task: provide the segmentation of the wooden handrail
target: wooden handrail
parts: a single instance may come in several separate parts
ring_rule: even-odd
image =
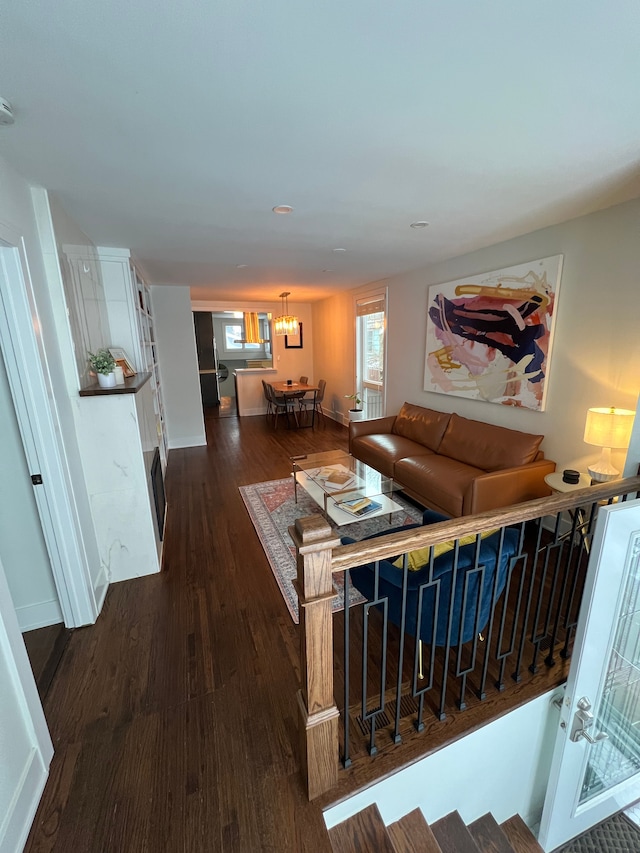
[[[640,475],[570,492],[537,499],[502,509],[471,516],[464,516],[427,526],[394,533],[374,539],[336,547],[332,553],[332,573],[339,573],[353,567],[453,539],[472,534],[536,519],[547,514],[551,515],[640,490]]]
[[[297,589],[300,607],[301,680],[297,698],[300,742],[300,766],[308,797],[313,799],[336,785],[338,768],[338,712],[333,693],[333,631],[332,600],[335,596],[332,576],[353,567],[467,535],[521,523],[640,491],[640,475],[571,492],[538,499],[498,510],[398,532],[374,539],[343,546],[324,519],[317,515],[297,520],[289,530],[297,551]]]

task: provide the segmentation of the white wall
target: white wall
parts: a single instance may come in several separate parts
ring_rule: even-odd
[[[432,823],[453,810],[458,810],[465,822],[469,823],[490,811],[499,823],[518,813],[531,828],[538,823],[542,814],[558,721],[558,710],[551,704],[555,695],[563,696],[562,689],[547,693],[378,783],[323,813],[329,828],[376,802],[384,822],[387,826],[415,808],[420,808],[428,822]]]
[[[338,294],[332,298],[313,305],[314,348],[314,368],[318,379],[325,379],[326,385],[323,409],[329,416],[341,422],[348,422],[347,412],[352,403],[344,395],[353,393],[356,373],[355,350],[355,332],[354,291]]]
[[[204,421],[199,379],[197,355],[189,289],[181,286],[152,286],[151,292],[158,360],[164,405],[169,449],[205,445]]]
[[[542,450],[562,468],[571,466],[582,470],[599,455],[598,449],[585,445],[582,439],[587,408],[614,405],[634,410],[640,388],[640,338],[638,334],[640,199],[516,238],[388,281],[387,412],[396,413],[405,400],[443,411],[455,411],[466,417],[545,435]],[[427,293],[430,285],[557,254],[565,255],[558,301],[555,338],[549,377],[546,411],[541,413],[423,391],[426,332]],[[353,356],[342,340],[347,331],[352,343],[354,325],[352,295],[341,295],[314,306],[315,356],[316,371],[332,375],[335,398],[350,392],[354,374]],[[614,453],[614,465],[623,466],[624,452]]]
[[[635,418],[633,431],[631,437],[624,469],[623,473],[625,477],[635,476],[640,471],[640,397],[639,395],[635,408],[637,413]]]
[[[63,621],[58,595],[44,538],[19,430],[5,368],[4,360],[0,352],[0,472],[0,553],[21,632]]]

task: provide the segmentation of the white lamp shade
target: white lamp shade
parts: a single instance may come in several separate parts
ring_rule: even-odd
[[[607,408],[592,408],[588,410],[587,415],[584,434],[585,443],[601,447],[622,449],[628,447],[634,420],[635,412],[631,410],[611,407]]]

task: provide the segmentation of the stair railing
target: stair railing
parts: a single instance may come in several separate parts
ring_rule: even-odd
[[[584,575],[598,506],[635,497],[640,493],[640,475],[471,516],[466,516],[343,546],[324,518],[318,515],[297,520],[289,530],[297,550],[297,592],[299,597],[301,681],[298,698],[301,769],[309,800],[336,786],[340,764],[346,768],[350,763],[350,710],[351,607],[344,610],[343,707],[342,756],[339,755],[339,711],[334,696],[334,644],[332,603],[335,597],[334,576],[343,575],[345,601],[349,600],[349,568],[373,563],[377,591],[380,560],[454,540],[453,591],[460,539],[471,534],[476,535],[476,564],[472,571],[482,574],[484,567],[478,563],[481,533],[500,530],[500,550],[506,528],[516,528],[519,532],[517,552],[509,558],[506,589],[494,604],[481,646],[475,641],[457,646],[448,638],[441,656],[442,675],[439,698],[435,702],[436,717],[444,720],[448,686],[454,662],[458,709],[465,709],[468,676],[473,672],[476,678],[475,697],[485,699],[490,655],[494,650],[493,671],[497,668],[496,690],[503,689],[508,661],[514,666],[511,676],[517,682],[525,665],[534,673],[545,651],[544,664],[553,666],[556,652],[569,658],[584,584]],[[391,704],[386,699],[386,659],[380,666],[380,683],[372,700],[367,694],[367,662],[370,654],[361,625],[359,639],[362,644],[362,719],[370,726],[369,753],[376,753],[376,726],[387,705],[393,706],[393,742],[399,742],[406,638],[402,629],[406,615],[405,593],[398,643],[395,649],[397,681]],[[417,705],[416,730],[423,728],[425,694],[434,688],[435,644],[429,649],[428,676],[424,684],[418,678],[420,644],[415,642],[411,694]],[[387,622],[384,614],[388,601],[382,597],[361,606],[368,616],[372,607],[383,611],[383,659],[388,649]],[[407,585],[407,563],[404,559],[403,590]],[[511,610],[511,627],[506,621],[507,601]],[[569,528],[560,517],[569,512]]]

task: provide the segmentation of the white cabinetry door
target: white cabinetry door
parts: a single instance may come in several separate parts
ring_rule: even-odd
[[[151,384],[159,449],[163,472],[166,468],[167,454],[167,445],[163,398],[157,359],[151,292],[132,260],[129,249],[98,248],[108,312],[112,346],[121,347],[133,361],[138,372],[151,372]]]
[[[53,749],[23,641],[21,637],[3,569],[0,562],[0,837],[0,850],[10,853],[19,853],[23,848],[39,802],[47,777]]]

